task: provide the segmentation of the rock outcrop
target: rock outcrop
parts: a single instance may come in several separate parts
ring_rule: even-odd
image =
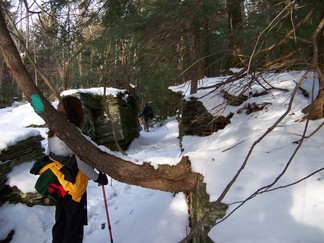
[[[227,117],[222,116],[216,117],[209,113],[205,107],[200,101],[195,98],[190,98],[192,99],[183,101],[181,115],[179,122],[179,129],[180,137],[186,135],[207,136],[221,129],[224,129],[226,125],[230,123],[230,120],[234,113],[230,113]]]
[[[89,93],[76,93],[75,96],[79,97],[83,104],[86,115],[85,124],[83,128],[83,133],[87,135],[100,145],[103,145],[112,150],[117,150],[115,139],[123,149],[126,149],[128,145],[132,142],[134,138],[138,137],[139,133],[137,115],[137,106],[136,99],[130,94],[126,92],[120,92],[116,95],[107,95],[105,101],[102,96]]]
[[[37,135],[39,136],[32,136],[26,139],[20,141],[4,150],[0,154],[0,191],[5,187],[5,183],[7,178],[7,174],[12,170],[12,168],[25,162],[34,160],[43,157],[43,149],[41,145],[41,141],[43,140],[43,136]]]

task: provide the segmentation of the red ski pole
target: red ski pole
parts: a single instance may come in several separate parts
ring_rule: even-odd
[[[104,185],[102,185],[102,188],[104,200],[105,206],[106,214],[108,225],[109,232],[110,236],[110,242],[113,243],[113,239],[111,226],[110,221],[108,209],[107,198],[106,200],[106,195],[104,187]]]

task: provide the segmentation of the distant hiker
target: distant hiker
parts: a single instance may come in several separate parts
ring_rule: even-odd
[[[50,160],[46,168],[56,175],[56,180],[52,183],[50,187],[56,199],[55,204],[56,208],[55,217],[55,223],[52,230],[53,243],[81,243],[83,240],[83,226],[87,224],[87,202],[86,189],[88,184],[88,180],[91,179],[101,185],[108,185],[108,180],[106,174],[102,173],[97,173],[92,167],[81,160],[74,153],[60,138],[56,136],[52,130],[48,131],[48,145],[50,153],[49,156]],[[77,97],[71,96],[64,96],[58,106],[57,110],[67,118],[73,124],[80,128],[83,122],[84,115],[81,102]],[[71,175],[69,179],[67,175]],[[65,173],[67,171],[70,173]]]
[[[152,108],[148,105],[150,104],[146,103],[142,111],[139,116],[141,118],[143,118],[143,122],[144,130],[148,132],[149,132],[149,125],[154,116],[154,114]]]

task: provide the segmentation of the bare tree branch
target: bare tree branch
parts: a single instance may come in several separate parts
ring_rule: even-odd
[[[39,67],[35,62],[31,55],[30,54],[28,49],[27,48],[23,39],[15,25],[8,13],[5,11],[3,11],[3,13],[6,19],[14,31],[18,41],[20,42],[20,46],[22,47],[25,54],[28,59],[33,67],[42,78],[51,91],[55,96],[59,101],[60,99],[60,95],[58,91],[54,86],[47,76]]]
[[[300,80],[298,84],[292,93],[290,102],[287,109],[279,119],[269,128],[267,130],[264,134],[253,143],[245,159],[240,168],[235,175],[228,184],[223,191],[216,201],[217,202],[221,202],[224,198],[239,176],[244,169],[255,147],[270,133],[274,130],[277,126],[289,113],[291,109],[295,96],[296,92],[298,91],[298,87],[299,87],[306,77],[307,71]]]
[[[65,63],[64,65],[64,69],[65,73],[64,78],[62,82],[62,89],[65,90],[67,89],[67,84],[69,80],[70,66],[70,65],[75,58],[85,49],[87,45],[91,42],[92,38],[99,34],[102,30],[101,28],[95,28],[93,32],[88,36],[87,37],[84,42],[75,52]]]

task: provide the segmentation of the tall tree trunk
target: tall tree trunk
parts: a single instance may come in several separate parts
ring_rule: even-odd
[[[205,43],[203,41],[203,31],[198,28],[197,27],[195,38],[195,50],[196,56],[197,74],[197,78],[198,80],[204,77],[204,65],[205,59],[203,49],[204,51],[204,45]]]
[[[208,27],[204,30],[203,35],[203,40],[202,38],[204,45],[204,66],[205,72],[204,70],[204,75],[208,77],[216,76],[216,75],[212,67],[214,66],[213,63],[213,59],[211,56],[211,41],[209,37],[211,35],[211,31],[209,27]]]
[[[198,86],[198,67],[196,62],[195,64],[196,58],[195,43],[195,39],[196,39],[194,34],[191,29],[187,34],[186,32],[186,41],[188,53],[188,64],[190,65],[189,72],[189,78],[191,79],[191,83],[190,94],[193,94],[197,92]]]
[[[238,32],[241,28],[242,27],[243,15],[242,11],[243,7],[243,0],[227,0],[228,16],[228,53],[227,58],[225,64],[225,69],[227,70],[232,67],[235,67],[242,66],[242,59],[241,61],[242,54],[242,50],[240,46],[241,44],[241,39]]]
[[[0,107],[2,108],[5,102],[4,103],[3,88],[3,76],[4,66],[3,61],[0,57]]]
[[[265,4],[265,9],[266,21],[266,25],[269,25],[271,23],[273,11],[272,12],[273,4],[271,1],[266,1]],[[265,54],[265,63],[269,63],[272,59],[272,56],[273,52],[269,52],[266,56]],[[264,48],[266,49],[271,46],[271,41],[267,39],[265,39],[264,44],[265,45]]]
[[[193,22],[194,18],[199,10],[200,10],[203,3],[203,0],[196,0],[191,4],[194,6],[192,10],[184,23],[183,29],[184,31],[184,37],[186,49],[186,58],[185,62],[188,67],[188,73],[187,77],[191,80],[191,85],[190,94],[196,93],[198,88],[199,70],[198,64],[199,62],[197,54],[200,53],[199,49],[200,47],[198,43],[199,33],[199,27],[196,27]]]
[[[24,0],[24,4],[26,9],[25,16],[26,14],[25,19],[26,22],[24,23],[26,24],[25,28],[26,34],[25,41],[26,41],[25,45],[28,51],[29,49],[30,44],[29,42],[30,38],[29,34],[30,36],[29,25],[30,25],[29,22],[29,9],[27,0]]]
[[[316,72],[317,72],[319,81],[319,92],[313,104],[312,104],[304,109],[303,112],[308,114],[308,118],[312,120],[324,118],[324,61],[324,56],[323,58],[324,50],[324,13],[321,20],[314,33],[312,37],[313,51],[313,67]]]
[[[292,0],[285,0],[281,2],[282,6],[282,10],[283,12],[282,21],[282,25],[286,34],[288,33],[295,28],[295,24],[293,21],[293,17],[294,2],[296,1]],[[280,57],[284,57],[293,51],[293,48],[291,44],[291,41],[288,41],[283,43],[280,46],[279,53],[278,53]],[[295,34],[296,33],[293,33],[293,37]]]

